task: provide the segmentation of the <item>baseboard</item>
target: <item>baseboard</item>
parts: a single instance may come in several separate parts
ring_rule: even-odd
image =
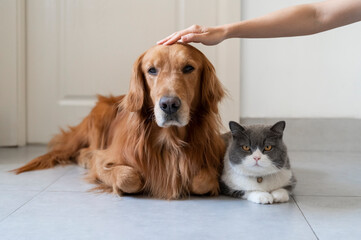
[[[280,119],[266,118],[241,118],[240,123],[245,125],[258,124],[273,124],[281,120],[286,120],[286,128],[284,134],[284,140],[290,151],[332,151],[355,152],[361,152],[361,119],[301,119],[289,118],[291,119],[284,118]]]

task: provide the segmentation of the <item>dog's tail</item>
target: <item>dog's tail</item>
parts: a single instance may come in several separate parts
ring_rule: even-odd
[[[30,162],[23,166],[19,168],[12,170],[13,173],[14,171],[17,175],[18,174],[29,171],[35,170],[46,169],[54,167],[55,165],[62,164],[67,164],[72,162],[67,154],[57,151],[52,151],[48,153],[47,153],[32,160]]]
[[[17,169],[11,170],[17,174],[28,171],[51,168],[59,164],[65,165],[63,164],[77,163],[82,153],[82,149],[89,148],[89,144],[98,149],[102,149],[107,146],[108,138],[108,132],[111,124],[117,113],[119,103],[125,96],[112,97],[114,96],[106,97],[98,95],[98,102],[89,115],[83,119],[83,121],[78,125],[74,127],[69,127],[68,131],[61,130],[61,133],[57,135],[50,141],[49,146],[50,151],[47,153],[32,160],[25,165]]]
[[[11,171],[17,174],[29,171],[35,170],[46,169],[51,168],[57,165],[63,165],[67,164],[76,163],[79,150],[87,145],[87,136],[86,132],[87,122],[87,117],[82,123],[75,127],[70,127],[69,131],[62,130],[62,132],[54,137],[49,144],[50,151],[45,154],[35,158],[22,167],[13,170]]]

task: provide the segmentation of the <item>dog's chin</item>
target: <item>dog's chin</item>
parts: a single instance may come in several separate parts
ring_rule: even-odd
[[[177,127],[183,127],[187,125],[188,123],[188,121],[180,121],[178,117],[174,116],[164,116],[166,117],[157,118],[156,116],[156,122],[159,127],[166,128],[174,126]]]
[[[157,125],[164,128],[165,128],[173,126],[179,127],[183,127],[187,125],[182,123],[181,123],[177,121],[167,121],[165,122],[161,125]]]
[[[178,113],[169,115],[162,112],[155,114],[155,119],[158,126],[164,128],[173,127],[171,126],[179,127],[183,127],[187,125],[188,123],[189,122],[187,117],[182,117],[182,115]]]

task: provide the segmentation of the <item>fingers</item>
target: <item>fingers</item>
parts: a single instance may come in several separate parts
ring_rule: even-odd
[[[160,45],[166,42],[170,39],[176,34],[178,33],[176,32],[172,34],[161,40],[156,43],[159,45]]]
[[[165,38],[157,42],[157,44],[170,45],[182,39],[183,42],[183,36],[185,36],[192,33],[194,34],[198,33],[202,33],[202,27],[197,25],[194,25],[190,27],[181,31],[176,32]],[[190,42],[192,41],[188,41],[186,42]]]
[[[212,36],[210,33],[206,33],[196,34],[192,33],[187,35],[186,35],[181,38],[182,42],[187,43],[193,42],[196,43],[201,43],[208,46],[215,45],[222,41],[221,37],[218,36],[213,34]]]
[[[182,36],[180,32],[177,32],[173,34],[166,40],[168,41],[165,41],[161,44],[166,45],[170,45],[176,42],[181,39]]]
[[[196,43],[203,42],[204,36],[206,35],[202,34],[199,34],[192,33],[185,35],[181,37],[182,42],[187,43],[194,42]]]

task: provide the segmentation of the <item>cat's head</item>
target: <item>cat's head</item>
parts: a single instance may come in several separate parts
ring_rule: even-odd
[[[232,135],[232,141],[228,150],[229,160],[233,168],[240,173],[249,176],[262,176],[272,174],[277,172],[288,164],[287,149],[282,139],[285,126],[285,121],[280,121],[275,124],[270,126],[260,125],[256,125],[245,127],[231,121],[229,124]]]

